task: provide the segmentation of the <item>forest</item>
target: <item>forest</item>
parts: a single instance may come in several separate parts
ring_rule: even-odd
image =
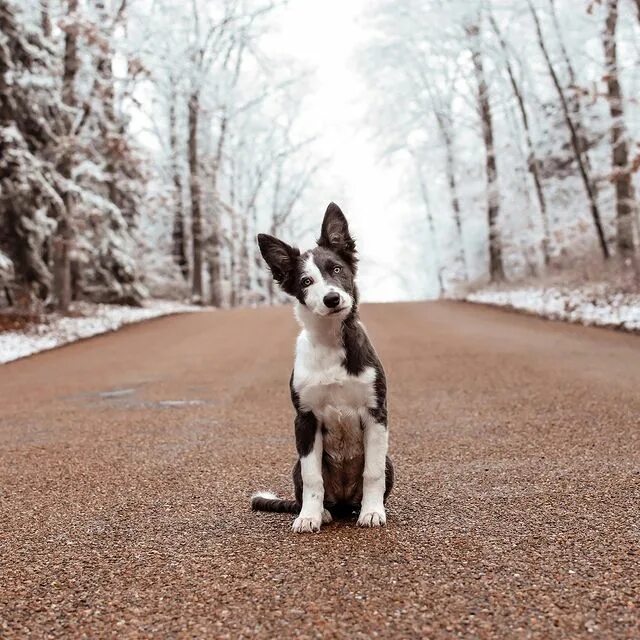
[[[638,171],[640,167],[640,91],[640,2],[627,0],[552,0],[423,2],[410,0],[401,4],[388,1],[377,2],[372,18],[378,30],[361,62],[379,93],[374,117],[387,154],[400,154],[413,165],[409,185],[433,242],[431,269],[439,274],[440,292],[461,283],[513,281],[576,270],[583,274],[607,273],[638,284]]]
[[[253,244],[259,207],[261,223],[273,233],[292,223],[293,211],[317,168],[308,152],[309,140],[291,135],[297,113],[290,107],[302,85],[303,73],[292,64],[274,69],[260,50],[260,39],[276,6],[270,3],[214,2],[69,1],[20,3],[2,0],[0,7],[1,46],[0,51],[0,139],[1,149],[0,262],[5,304],[43,303],[64,312],[75,299],[136,305],[149,295],[179,296],[216,306],[246,304],[263,288]]]
[[[217,307],[271,303],[277,298],[253,240],[258,230],[299,239],[310,237],[310,210],[316,218],[333,195],[322,192],[331,158],[315,144],[323,131],[312,131],[300,121],[313,73],[293,55],[275,57],[268,45],[287,4],[268,0],[0,0],[0,306],[67,312],[76,300],[140,306],[147,297],[179,299]],[[381,165],[393,165],[403,176],[398,192],[412,213],[402,234],[422,247],[412,268],[437,280],[437,296],[491,284],[579,272],[585,277],[601,273],[635,287],[640,279],[638,184],[640,165],[640,0],[376,0],[363,4],[362,19],[368,36],[357,46],[353,63],[368,88],[367,115],[359,125],[375,144]],[[381,224],[373,213],[369,224]]]

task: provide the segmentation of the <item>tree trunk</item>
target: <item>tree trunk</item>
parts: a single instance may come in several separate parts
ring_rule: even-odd
[[[532,138],[528,115],[523,95],[518,84],[510,59],[506,43],[493,16],[490,16],[490,23],[499,41],[504,57],[507,72],[512,90],[517,103],[524,131],[528,157],[527,161],[528,169],[533,179],[543,225],[543,235],[542,248],[545,267],[550,264],[550,228],[547,209],[540,174],[540,163],[536,155],[535,149]]]
[[[262,259],[257,243],[256,238],[258,231],[258,215],[257,208],[254,208],[252,215],[250,234],[251,241],[248,245],[250,265],[249,266],[249,276],[252,282],[255,282],[255,286],[257,291],[263,290],[264,270]]]
[[[591,172],[591,164],[588,152],[589,146],[589,138],[588,133],[582,123],[582,113],[580,95],[579,91],[574,91],[573,95],[565,96],[570,111],[573,115],[572,121],[576,132],[580,150],[583,155],[583,160],[588,172]],[[562,57],[568,73],[570,87],[577,89],[578,85],[576,73],[564,42],[562,29],[559,22],[555,6],[555,0],[549,0],[550,10],[552,21]],[[594,198],[597,199],[597,185],[592,182],[592,189],[594,194]]]
[[[445,288],[442,275],[442,269],[436,232],[432,209],[427,186],[422,173],[417,157],[413,157],[422,200],[425,207],[425,211],[431,239],[438,286],[438,298],[441,298],[445,292]]]
[[[616,196],[617,244],[620,255],[627,258],[634,254],[634,222],[635,200],[633,187],[628,162],[628,147],[624,120],[623,101],[618,73],[616,34],[618,15],[618,0],[607,0],[607,13],[603,37],[606,71],[606,78],[611,121],[612,169],[614,173]]]
[[[468,280],[468,270],[464,248],[464,242],[461,219],[461,210],[459,201],[457,181],[455,171],[455,158],[452,138],[449,123],[440,113],[436,113],[436,117],[445,145],[446,167],[446,173],[450,196],[452,209],[458,237],[458,258],[462,266],[464,281]]]
[[[478,87],[478,104],[482,127],[483,138],[485,149],[487,189],[487,211],[489,234],[489,272],[491,281],[499,281],[504,279],[504,273],[501,242],[498,228],[499,206],[500,197],[499,192],[497,167],[495,154],[493,128],[491,108],[480,46],[480,29],[478,23],[467,26],[467,32],[472,41],[472,61],[474,66]]]
[[[187,280],[189,276],[189,267],[186,249],[184,213],[182,187],[182,179],[178,160],[179,156],[178,149],[177,118],[176,109],[177,95],[173,91],[170,99],[169,122],[171,165],[172,177],[174,188],[175,209],[172,236],[173,246],[172,251],[173,259],[179,267],[184,279]]]
[[[193,266],[192,291],[193,302],[203,304],[203,250],[201,197],[199,175],[198,141],[199,91],[193,91],[189,97],[188,108],[188,160],[190,175],[190,187],[191,209]]]
[[[69,21],[71,23],[65,34],[64,67],[63,71],[62,98],[65,105],[74,106],[76,101],[75,90],[75,80],[79,67],[79,62],[77,44],[77,30],[78,16],[74,15],[78,12],[78,0],[67,0],[67,18],[74,18]]]
[[[231,307],[237,307],[240,303],[239,275],[240,263],[240,212],[237,207],[236,196],[236,175],[237,167],[235,161],[231,158],[229,170],[228,212],[230,221],[230,233],[228,245],[229,257],[229,303]]]
[[[52,31],[52,25],[51,21],[50,14],[49,0],[40,0],[41,27],[45,37],[50,38]]]
[[[578,132],[571,116],[568,103],[557,74],[551,61],[544,39],[538,16],[530,0],[527,1],[534,21],[538,42],[552,80],[560,101],[565,121],[570,133],[571,143],[590,206],[591,213],[601,250],[604,258],[608,259],[610,254],[604,233],[594,187],[590,178],[587,165],[583,157],[582,146]]]
[[[223,271],[222,260],[223,256],[221,242],[222,235],[220,225],[220,212],[216,202],[214,210],[214,218],[212,222],[212,234],[210,239],[211,245],[211,255],[209,267],[211,291],[210,296],[211,305],[218,308],[223,306],[223,298],[222,283]]]
[[[228,120],[225,114],[221,120],[218,141],[214,163],[214,170],[212,179],[213,205],[213,214],[210,259],[211,289],[211,304],[215,307],[221,307],[223,303],[222,281],[222,256],[221,215],[221,210],[217,188],[218,173],[222,162],[222,155],[225,142]]]
[[[562,57],[568,70],[570,84],[575,86],[577,83],[577,77],[562,36],[563,31],[560,25],[555,7],[555,0],[549,0],[550,12],[553,25]]]
[[[96,72],[98,87],[98,93],[104,114],[99,123],[102,140],[104,147],[105,167],[107,192],[109,200],[122,210],[122,202],[116,182],[117,165],[114,156],[118,155],[113,149],[116,127],[115,90],[113,77],[112,60],[113,55],[111,43],[110,17],[105,5],[105,0],[95,0],[95,5],[105,45],[98,47],[98,54],[96,64]]]
[[[71,300],[70,248],[73,236],[71,222],[73,216],[74,198],[73,193],[68,189],[62,194],[65,205],[65,211],[60,214],[53,242],[54,282],[54,293],[57,309],[62,313],[67,313]],[[65,36],[64,63],[62,85],[62,100],[64,104],[73,109],[76,103],[75,88],[75,81],[79,67],[79,62],[77,46],[77,22],[78,0],[67,0],[67,14],[70,20]],[[73,149],[73,140],[68,138],[59,165],[59,171],[64,178],[71,181],[73,161],[72,157]],[[70,117],[67,128],[70,138],[72,125],[72,117]]]
[[[246,305],[251,286],[250,260],[249,251],[249,212],[248,210],[242,218],[241,225],[240,267],[239,282],[239,286],[241,294],[241,303]]]

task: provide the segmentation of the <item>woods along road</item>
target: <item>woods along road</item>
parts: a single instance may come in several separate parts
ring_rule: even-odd
[[[0,637],[362,637],[640,637],[640,337],[567,325],[456,302],[365,305],[361,313],[388,372],[390,387],[391,454],[397,470],[396,485],[388,503],[388,525],[382,529],[358,529],[354,521],[329,524],[317,535],[292,534],[290,515],[251,513],[248,498],[255,489],[268,489],[292,497],[290,470],[296,457],[288,385],[296,326],[289,308],[211,312],[156,320],[0,367]]]

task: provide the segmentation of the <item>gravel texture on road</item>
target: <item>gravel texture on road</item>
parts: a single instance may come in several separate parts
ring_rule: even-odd
[[[288,385],[296,327],[289,308],[202,313],[152,321],[4,366],[0,370],[0,636],[4,638],[414,638],[639,638],[640,626],[640,337],[605,330],[566,325],[457,302],[365,305],[361,313],[388,372],[392,455],[397,481],[388,504],[388,525],[382,529],[358,529],[352,520],[327,525],[319,534],[292,534],[290,515],[251,513],[248,496],[257,488],[292,496],[290,473],[295,453]]]

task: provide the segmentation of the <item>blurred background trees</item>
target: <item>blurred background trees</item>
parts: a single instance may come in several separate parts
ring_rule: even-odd
[[[133,0],[0,0],[0,186],[0,264],[5,304],[37,303],[65,312],[73,299],[138,305],[147,295],[182,296],[207,305],[242,304],[266,299],[270,294],[259,267],[254,240],[257,224],[278,231],[294,224],[295,211],[317,163],[308,150],[312,137],[296,137],[291,126],[296,117],[294,104],[303,82],[304,72],[293,64],[279,66],[261,50],[261,39],[280,8],[274,2]]]
[[[639,212],[636,194],[640,153],[640,91],[640,30],[635,0],[599,0],[567,2],[556,0],[408,0],[402,3],[378,0],[367,11],[375,34],[361,53],[361,66],[378,98],[374,111],[383,154],[399,163],[409,150],[413,167],[407,185],[418,206],[431,202],[427,217],[434,218],[433,203],[437,203],[439,219],[427,223],[427,232],[435,234],[447,289],[490,281],[512,280],[570,267],[583,259],[597,270],[613,260],[620,273],[637,270]]]
[[[294,57],[274,57],[270,45],[287,5],[269,0],[0,0],[0,306],[33,306],[65,312],[75,300],[139,305],[148,296],[180,298],[221,307],[272,302],[277,298],[253,241],[257,231],[310,240],[325,202],[356,190],[352,177],[343,173],[344,184],[335,185],[330,163],[341,149],[321,150],[322,126],[313,129],[303,107],[316,81]],[[412,271],[429,276],[432,294],[450,295],[484,283],[540,277],[584,265],[639,276],[638,172],[640,168],[640,16],[637,0],[374,0],[361,3],[367,30],[359,49],[357,71],[369,87],[362,99],[371,116],[354,124],[358,131],[368,128],[384,162],[404,176],[396,191],[411,215],[403,219],[382,202],[379,211],[358,213],[365,224],[398,232],[412,251],[390,258],[399,281]],[[412,283],[405,297],[425,295]],[[330,32],[322,45],[332,47]]]

